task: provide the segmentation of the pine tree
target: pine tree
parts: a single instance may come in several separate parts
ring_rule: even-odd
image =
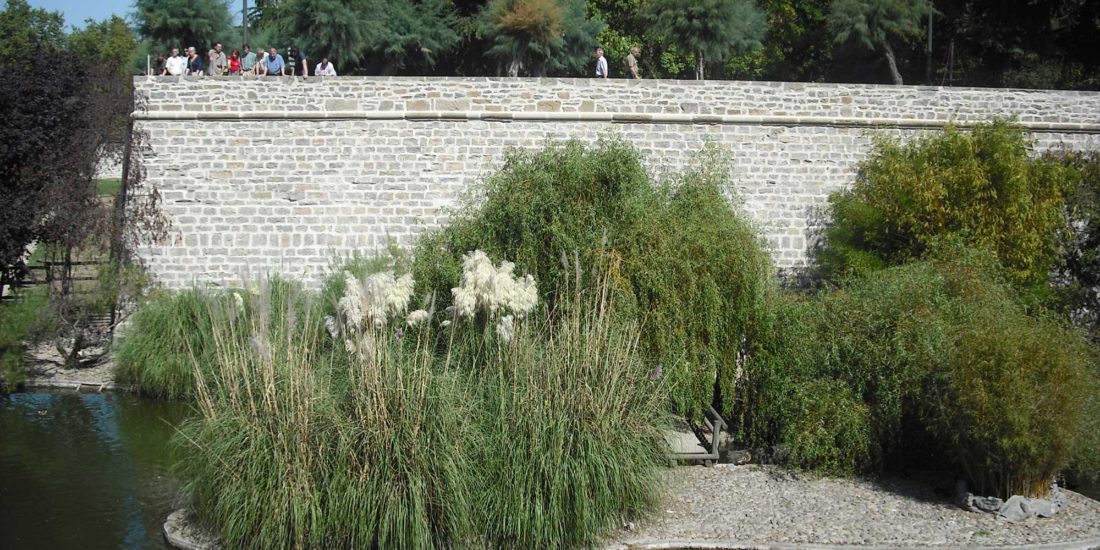
[[[929,14],[932,8],[928,0],[835,0],[831,5],[827,21],[837,43],[844,43],[852,39],[869,50],[877,50],[881,49],[886,58],[895,85],[903,85],[903,79],[897,67],[896,57],[890,38],[899,39],[920,35],[922,31],[921,20]]]
[[[695,57],[695,76],[699,81],[705,78],[704,70],[707,60],[718,61],[732,53],[745,53],[761,47],[766,28],[765,14],[750,0],[654,0],[647,6],[647,16],[652,22],[653,33],[667,37],[672,43],[687,52],[692,52]]]

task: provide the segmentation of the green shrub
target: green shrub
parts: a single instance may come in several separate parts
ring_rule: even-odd
[[[904,145],[886,138],[878,139],[868,159],[860,165],[859,174],[853,188],[835,193],[830,198],[833,222],[826,232],[819,261],[826,274],[834,278],[846,274],[860,274],[919,258],[934,241],[955,236],[972,245],[994,250],[1013,281],[1024,284],[1045,283],[1056,259],[1058,233],[1066,227],[1063,215],[1064,196],[1076,176],[1073,169],[1062,163],[1029,157],[1032,145],[1022,129],[1002,120],[964,132],[951,128]]]
[[[24,364],[27,341],[33,338],[34,327],[41,312],[48,307],[48,299],[45,287],[39,287],[25,292],[18,300],[0,303],[0,393],[11,391],[25,381],[26,375]]]
[[[292,306],[310,299],[263,299],[259,302],[290,308],[216,320],[212,376],[200,380],[197,388],[199,417],[184,425],[176,442],[181,449],[178,466],[194,497],[200,517],[218,530],[229,548],[443,548],[467,545],[473,534],[471,480],[481,474],[467,459],[469,405],[455,374],[433,371],[429,345],[401,346],[389,329],[368,330],[369,346],[361,345],[356,353],[323,344],[315,309],[300,318]],[[261,322],[263,318],[297,319],[295,325]],[[431,336],[425,333],[411,337],[422,342]]]
[[[975,489],[999,496],[1043,494],[1051,478],[1075,459],[1100,450],[1088,425],[1090,411],[1096,411],[1097,387],[1090,348],[1078,334],[1048,317],[1033,317],[1016,298],[1017,292],[1001,274],[995,256],[950,246],[933,252],[932,258],[878,271],[850,282],[846,287],[805,299],[777,299],[767,319],[752,335],[753,351],[741,389],[740,435],[752,445],[786,444],[793,466],[838,472],[874,470],[917,451],[962,472]]]
[[[1076,169],[1082,175],[1077,185],[1067,197],[1067,215],[1070,228],[1062,245],[1063,254],[1058,269],[1057,281],[1062,287],[1064,306],[1077,324],[1088,331],[1094,342],[1100,342],[1100,152],[1084,153],[1069,152],[1061,155],[1047,155],[1052,161],[1063,162]]]
[[[853,466],[869,463],[872,451],[870,406],[862,401],[845,381],[823,378],[801,381],[786,389],[789,395],[783,397],[794,405],[791,417],[782,427],[780,438],[789,449],[788,461],[801,467],[829,474],[851,474]]]
[[[672,381],[672,400],[684,414],[697,415],[713,402],[717,380],[721,395],[730,396],[736,375],[736,359],[746,328],[760,312],[761,297],[772,278],[769,258],[754,230],[741,218],[723,194],[729,187],[729,167],[714,146],[708,146],[691,169],[666,184],[652,184],[640,162],[638,151],[618,140],[605,139],[590,147],[577,142],[551,143],[539,152],[510,151],[503,169],[474,190],[461,213],[444,229],[421,239],[416,250],[413,269],[420,296],[439,289],[437,306],[442,309],[451,302],[446,290],[458,286],[463,254],[480,248],[495,260],[514,259],[517,273],[531,273],[538,282],[541,300],[550,312],[557,309],[556,292],[579,278],[583,287],[592,288],[603,273],[610,273],[619,316],[644,321],[641,349],[650,365],[660,365]]]
[[[599,290],[592,299],[575,297],[543,333],[523,330],[491,361],[471,374],[472,386],[478,388],[483,399],[479,425],[482,437],[476,457],[482,477],[479,487],[480,530],[492,548],[564,548],[593,546],[605,533],[652,509],[661,493],[660,469],[669,462],[661,428],[667,425],[665,387],[639,359],[636,348],[639,334],[636,324],[624,326],[613,319],[608,304],[599,300]]]
[[[1083,338],[1048,318],[1032,319],[1018,311],[990,308],[978,311],[963,327],[953,348],[950,367],[937,373],[932,388],[925,397],[931,406],[929,424],[935,435],[947,448],[970,482],[972,491],[1006,497],[1014,494],[1045,496],[1055,475],[1064,470],[1078,453],[1078,445],[1089,441],[1086,430],[1090,396],[1097,389],[1090,381],[1089,352]]]

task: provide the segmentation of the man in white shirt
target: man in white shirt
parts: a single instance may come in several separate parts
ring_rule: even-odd
[[[325,56],[316,66],[314,72],[314,76],[338,76],[332,64]]]
[[[175,76],[183,75],[186,70],[187,64],[186,58],[180,55],[178,48],[173,48],[171,57],[168,58],[165,63],[165,70],[164,75]]]
[[[597,61],[596,66],[596,78],[608,78],[608,64],[606,59],[604,56],[604,52],[602,48],[597,48],[596,53],[596,57]]]

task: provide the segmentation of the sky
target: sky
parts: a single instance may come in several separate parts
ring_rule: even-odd
[[[58,11],[63,14],[67,26],[83,27],[87,18],[98,20],[108,19],[112,14],[127,18],[133,10],[133,0],[27,0],[28,4],[35,8],[43,8],[49,11]]]
[[[58,11],[63,13],[67,27],[83,27],[87,19],[91,18],[100,21],[108,18],[112,15],[118,15],[128,20],[133,10],[134,0],[27,0],[28,4],[35,8],[43,8],[50,11]],[[230,2],[231,10],[235,7],[239,10],[239,1]]]

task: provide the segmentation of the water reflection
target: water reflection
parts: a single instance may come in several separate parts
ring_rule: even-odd
[[[187,407],[181,404],[143,400],[129,395],[101,394],[23,393],[0,399],[0,547],[26,549],[90,549],[99,548],[166,549],[159,530],[163,520],[176,503],[177,483],[166,474],[169,463],[168,443],[175,426],[187,415]]]

